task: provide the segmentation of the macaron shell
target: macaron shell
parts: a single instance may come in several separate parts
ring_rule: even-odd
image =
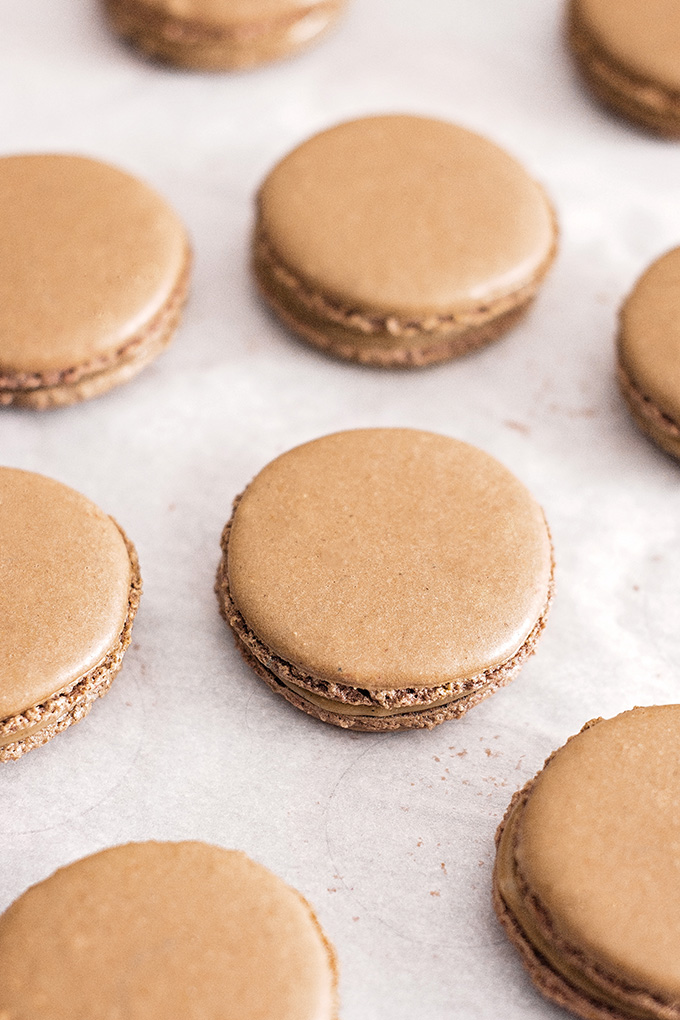
[[[205,21],[222,26],[254,23],[273,20],[291,15],[296,15],[319,5],[313,0],[144,0],[145,4],[151,8],[180,19]]]
[[[455,125],[422,117],[397,115],[372,117],[342,124],[313,137],[284,158],[267,177],[259,193],[259,228],[289,271],[351,310],[366,309],[387,315],[428,316],[476,308],[525,286],[542,271],[555,246],[554,216],[543,192],[518,162],[490,141]]]
[[[663,413],[680,426],[680,248],[676,248],[662,256],[642,275],[622,309],[619,342],[619,353],[622,366],[636,388]]]
[[[120,1017],[129,1020],[166,1020],[173,1016],[204,1020],[335,1020],[335,959],[307,902],[293,889],[242,853],[194,842],[129,844],[101,852],[64,868],[20,897],[0,919],[0,1009],[14,1020],[84,1020],[95,1017]]]
[[[7,468],[0,469],[0,720],[15,715],[59,692],[97,665],[118,642],[127,617],[131,580],[131,562],[123,536],[113,520],[82,495],[57,482],[38,474]]]
[[[576,9],[586,28],[607,54],[631,72],[671,90],[680,91],[680,9],[674,0],[576,0]]]
[[[298,447],[269,464],[248,487],[235,511],[228,547],[228,575],[231,597],[249,627],[271,651],[315,678],[372,690],[428,687],[475,675],[503,663],[518,651],[547,607],[552,561],[549,535],[541,509],[521,483],[493,458],[473,447],[444,436],[407,429],[369,429],[335,434]]]
[[[31,155],[0,158],[0,206],[3,210],[0,237],[0,374],[58,372],[85,364],[126,344],[158,315],[170,298],[187,264],[188,246],[184,228],[168,204],[144,183],[113,167],[85,157],[62,155]]]
[[[680,768],[677,751],[680,728],[680,705],[637,709],[585,729],[556,753],[535,782],[523,812],[515,855],[521,875],[549,919],[552,932],[582,954],[583,966],[598,966],[621,983],[630,995],[637,987],[676,1002],[680,997],[680,889],[677,848],[680,843]]]

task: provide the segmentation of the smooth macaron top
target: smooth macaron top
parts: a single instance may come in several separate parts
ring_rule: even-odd
[[[0,158],[0,373],[47,373],[67,370],[116,351],[139,334],[162,309],[178,283],[187,259],[187,239],[183,226],[169,205],[145,183],[111,166],[85,157],[65,155],[28,155]]]
[[[504,467],[483,451],[445,436],[408,429],[365,429],[334,434],[300,446],[272,461],[248,486],[235,511],[228,546],[228,578],[232,599],[251,630],[275,654],[315,678],[372,690],[428,687],[475,675],[504,663],[518,651],[545,610],[551,577],[551,545],[542,511],[523,485]]]
[[[332,1020],[336,1016],[334,958],[307,902],[293,889],[242,853],[196,842],[173,843],[148,842],[115,847],[73,863],[27,891],[0,917],[0,1014],[15,1020],[82,1020],[107,1017],[129,1020],[169,1020],[172,1016],[205,1020]]]
[[[98,664],[115,645],[127,617],[131,578],[131,563],[124,539],[114,521],[82,495],[64,485],[36,473],[0,467],[0,721],[34,706],[63,690]]]
[[[351,309],[409,316],[445,315],[477,308],[513,293],[532,282],[551,257],[555,241],[554,217],[544,193],[515,159],[486,139],[460,127],[424,117],[395,115],[372,117],[345,123],[312,137],[284,158],[269,174],[259,192],[259,231],[286,268],[306,284]]]
[[[549,918],[553,937],[560,937],[582,954],[585,963],[599,967],[621,983],[653,992],[677,1002],[680,997],[680,868],[678,850],[680,843],[680,705],[635,709],[606,721],[601,721],[577,735],[555,754],[533,785],[520,821],[515,855],[521,875]]]
[[[142,0],[150,7],[162,10],[166,14],[182,19],[190,20],[195,19],[206,20],[219,25],[236,25],[240,23],[249,24],[263,20],[269,21],[292,14],[298,14],[319,5],[320,0]]]
[[[622,366],[633,383],[645,397],[676,423],[680,423],[680,247],[667,253],[653,263],[639,279],[621,311],[619,342],[619,354]]]
[[[675,0],[584,0],[575,0],[576,10],[586,29],[609,56],[620,63],[627,71],[672,90],[680,90],[680,8]]]

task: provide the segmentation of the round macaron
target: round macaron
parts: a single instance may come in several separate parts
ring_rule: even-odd
[[[543,512],[523,485],[496,460],[474,447],[445,436],[408,429],[367,429],[333,434],[288,451],[265,467],[236,501],[232,517],[225,528],[216,588],[222,614],[232,629],[240,652],[264,681],[296,707],[325,722],[353,730],[377,731],[429,727],[460,715],[511,680],[536,645],[545,623],[553,591],[552,547]]]
[[[104,0],[116,31],[148,56],[180,67],[203,70],[223,70],[249,68],[295,54],[314,41],[332,25],[346,4],[346,0]]]
[[[141,593],[141,581],[136,551],[115,521],[82,495],[42,475],[11,468],[0,468],[0,688],[0,761],[15,760],[87,715],[96,699],[105,693],[121,667]]]
[[[570,45],[579,66],[592,90],[606,104],[635,123],[666,136],[680,137],[680,8],[674,0],[570,0],[568,27]]]
[[[270,173],[258,192],[253,271],[265,300],[295,333],[335,356],[377,366],[418,366],[453,358],[499,337],[523,315],[555,256],[557,231],[554,214],[544,191],[511,156],[485,138],[452,124],[422,117],[397,115],[372,117],[345,123],[312,137],[284,158]]]
[[[0,157],[0,403],[44,409],[88,399],[132,378],[165,348],[176,329],[188,287],[190,251],[185,229],[169,205],[145,183],[115,168],[92,159],[66,155],[29,155]]]
[[[680,773],[677,760],[680,741],[680,705],[635,709],[606,721],[594,720],[549,758],[542,772],[515,796],[497,835],[498,848],[494,879],[494,904],[509,938],[519,950],[533,982],[549,998],[587,1020],[673,1020],[680,1017],[680,883],[678,879],[678,848],[680,844]]]
[[[618,343],[618,374],[620,386],[634,420],[649,437],[668,453],[680,458],[680,247],[665,254],[651,265],[638,281],[621,309]]]
[[[146,842],[119,846],[77,861],[25,892],[0,918],[0,1015],[15,1020],[67,1020],[108,1017],[129,1020],[167,1020],[178,1017],[205,1020],[337,1020],[335,956],[309,904],[300,894],[243,853],[195,842],[169,843]]]

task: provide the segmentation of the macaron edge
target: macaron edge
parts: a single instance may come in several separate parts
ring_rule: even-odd
[[[517,824],[535,784],[542,773],[565,746],[589,729],[605,721],[601,716],[589,721],[546,759],[541,770],[514,794],[495,835],[496,854],[492,880],[492,901],[495,913],[510,942],[518,951],[523,965],[535,987],[548,999],[586,1020],[675,1020],[680,1017],[680,1009],[639,988],[634,988],[587,960],[582,952],[559,936],[551,922],[548,913],[531,890],[517,867],[514,850],[518,837]],[[522,905],[528,904],[525,926],[508,901],[511,897],[503,892],[504,879],[501,872],[508,866],[518,887]],[[531,937],[529,928],[533,930],[535,943]]]
[[[615,58],[589,28],[579,9],[579,0],[571,0],[567,12],[566,34],[569,47],[579,69],[595,96],[609,108],[638,126],[670,138],[680,138],[680,94],[636,72]]]
[[[132,379],[167,347],[175,334],[188,295],[192,261],[191,248],[187,237],[185,243],[185,258],[176,283],[165,303],[153,318],[138,332],[114,350],[89,361],[57,372],[41,373],[17,372],[0,372],[0,406],[17,406],[43,410],[69,405],[98,396],[119,385]]]
[[[320,694],[323,701],[332,699],[323,696],[330,686],[326,681],[317,681],[273,653],[250,628],[232,599],[228,579],[228,557],[229,535],[241,494],[234,501],[232,515],[223,530],[221,538],[222,554],[218,568],[215,587],[220,613],[232,631],[237,648],[245,660],[275,693],[281,694],[289,703],[321,721],[359,732],[378,732],[420,728],[431,728],[448,719],[461,717],[470,709],[511,681],[532,654],[545,627],[554,596],[554,550],[550,531],[544,518],[550,548],[551,566],[545,606],[524,642],[505,662],[474,676],[457,681],[455,685],[421,689],[415,693],[410,689],[367,693],[357,688],[333,685],[339,691],[346,689],[355,699],[358,694],[362,703],[380,705],[380,695],[389,694],[397,707],[406,700],[405,711],[397,715],[382,716],[338,714],[304,697],[306,688],[313,694]],[[442,697],[449,700],[442,705]]]
[[[16,761],[26,753],[45,744],[57,734],[85,717],[90,711],[95,701],[106,693],[121,667],[124,654],[130,643],[133,623],[142,593],[142,583],[138,557],[134,546],[118,523],[110,518],[122,536],[130,561],[131,576],[126,617],[118,639],[102,660],[85,674],[76,678],[65,688],[38,704],[0,721],[0,739],[16,734],[17,740],[0,745],[0,762]],[[22,738],[21,732],[28,729],[32,731]]]

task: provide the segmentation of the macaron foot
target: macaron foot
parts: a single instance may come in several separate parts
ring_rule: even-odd
[[[363,328],[355,326],[357,316],[348,308],[344,313],[335,308],[333,319],[325,318],[318,310],[319,299],[305,302],[299,287],[282,287],[269,257],[263,257],[260,245],[260,254],[256,252],[253,262],[253,271],[260,293],[276,316],[287,325],[293,334],[333,357],[371,367],[404,369],[425,367],[461,357],[498,340],[520,322],[530,309],[544,273],[510,301],[504,301],[502,309],[483,307],[476,316],[457,322],[442,320],[434,331],[427,323],[410,323],[402,330],[403,340],[401,345],[397,342],[398,328],[394,320],[381,332],[369,337]],[[346,325],[338,320],[345,317]]]

